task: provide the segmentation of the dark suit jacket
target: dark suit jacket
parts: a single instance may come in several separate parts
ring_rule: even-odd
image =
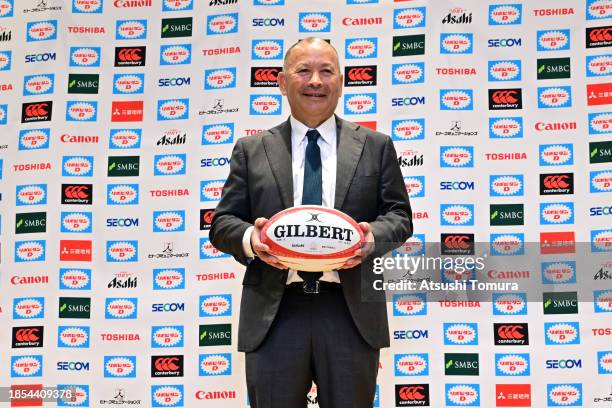
[[[255,136],[242,138],[236,142],[232,155],[229,175],[216,211],[209,236],[213,245],[220,250],[230,254],[239,262],[246,265],[242,294],[238,340],[238,351],[254,351],[264,339],[274,319],[284,292],[288,272],[270,266],[256,258],[248,263],[242,247],[242,239],[246,229],[259,217],[269,218],[278,212],[294,205],[293,199],[290,120]],[[403,243],[412,233],[411,210],[405,186],[391,139],[385,135],[336,117],[337,127],[337,169],[335,199],[335,208],[344,212],[359,222],[370,222],[377,246],[365,264],[370,266],[372,257],[381,255],[382,243]],[[384,293],[371,290],[375,274],[359,267],[338,271],[345,299],[357,328],[367,343],[376,348],[387,347],[389,343],[388,323]],[[362,302],[362,285],[370,298],[378,301]]]

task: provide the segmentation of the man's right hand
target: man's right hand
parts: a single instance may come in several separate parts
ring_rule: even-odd
[[[281,269],[289,269],[280,263],[277,257],[269,253],[269,247],[261,242],[260,237],[261,231],[265,225],[269,220],[266,218],[260,217],[255,220],[254,227],[252,231],[250,241],[253,252],[264,262],[276,268]]]

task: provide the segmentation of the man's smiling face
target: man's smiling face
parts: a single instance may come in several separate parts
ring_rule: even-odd
[[[335,110],[342,91],[343,76],[341,74],[337,55],[334,49],[326,42],[322,40],[302,41],[290,50],[282,73],[277,76],[281,92],[288,99],[293,117],[311,128],[315,128],[331,116]]]

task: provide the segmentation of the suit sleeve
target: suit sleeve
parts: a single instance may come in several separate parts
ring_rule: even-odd
[[[411,208],[402,173],[397,161],[397,156],[391,138],[387,136],[381,159],[381,169],[379,189],[380,199],[377,219],[370,223],[375,240],[375,249],[372,256],[380,256],[404,243],[412,234],[413,229]]]
[[[247,160],[244,153],[243,140],[239,139],[235,145],[231,156],[230,171],[222,192],[222,196],[216,208],[209,236],[212,243],[220,251],[230,254],[243,265],[247,265],[247,258],[243,248],[243,237],[246,229],[252,225],[251,220],[250,201],[248,183]]]

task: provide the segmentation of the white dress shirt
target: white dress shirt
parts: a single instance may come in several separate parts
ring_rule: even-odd
[[[335,116],[332,116],[315,129],[322,135],[317,141],[321,153],[322,175],[322,206],[334,208],[336,177],[337,153],[337,130]],[[305,152],[308,141],[305,133],[311,129],[293,117],[290,118],[291,128],[292,164],[293,196],[294,205],[300,205],[302,201],[304,174]],[[251,248],[250,238],[253,227],[248,227],[243,237],[243,247],[245,254],[249,259],[255,256]],[[324,272],[319,280],[323,281],[341,283],[337,271]],[[296,270],[290,269],[286,283],[303,282]]]

